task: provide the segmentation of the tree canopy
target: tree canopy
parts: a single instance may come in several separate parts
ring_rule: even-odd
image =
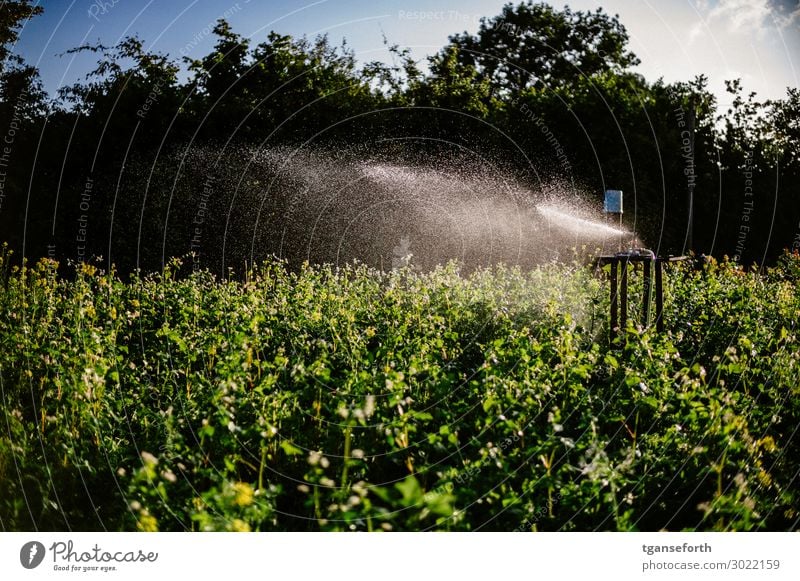
[[[488,79],[499,91],[513,93],[529,89],[551,89],[570,85],[582,77],[590,77],[607,72],[622,72],[640,61],[627,47],[629,39],[626,30],[616,17],[610,17],[600,8],[593,12],[574,11],[567,7],[560,11],[547,4],[528,1],[516,5],[506,4],[498,16],[482,19],[478,32],[473,35],[466,32],[450,36],[451,46],[457,48],[461,62],[475,67],[482,78]]]
[[[697,223],[709,226],[696,232],[694,251],[735,255],[744,262],[775,257],[785,248],[797,248],[800,165],[800,91],[789,87],[786,98],[761,102],[736,79],[729,81],[732,108],[721,112],[704,76],[676,83],[645,79],[631,69],[640,61],[630,50],[628,34],[619,19],[600,10],[584,12],[529,1],[505,6],[499,15],[482,19],[478,32],[454,34],[442,50],[420,62],[406,49],[389,45],[395,61],[359,63],[347,44],[334,45],[328,37],[296,38],[273,31],[261,39],[245,39],[221,19],[213,29],[216,41],[209,55],[183,60],[149,51],[140,38],[128,37],[115,46],[85,45],[73,50],[97,54],[98,66],[86,79],[51,97],[43,93],[37,71],[13,55],[13,45],[25,20],[42,11],[29,1],[5,2],[0,17],[0,124],[14,130],[14,165],[4,176],[0,226],[6,240],[30,254],[76,258],[76,224],[82,220],[94,224],[81,256],[104,255],[114,239],[133,237],[115,257],[126,267],[157,268],[172,253],[183,253],[194,232],[191,220],[175,223],[176,212],[196,213],[206,177],[224,172],[258,189],[271,180],[248,174],[256,156],[241,153],[267,147],[369,148],[392,141],[428,150],[452,146],[480,150],[519,172],[568,181],[600,197],[604,188],[624,189],[635,202],[637,231],[660,252],[685,251],[685,219],[687,184],[694,184]],[[235,207],[237,192],[216,192],[216,208],[226,219],[215,234],[230,236],[230,208]],[[163,240],[163,245],[149,255],[141,248],[142,240]],[[182,193],[182,180],[190,170],[201,176]],[[743,231],[753,233],[745,250],[739,249]],[[280,242],[267,241],[266,251],[280,253]],[[92,186],[91,203],[81,204],[89,182]],[[213,162],[206,161],[197,151],[214,152]],[[212,236],[209,221],[203,235]]]

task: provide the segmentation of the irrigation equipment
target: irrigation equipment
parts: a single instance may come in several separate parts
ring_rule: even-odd
[[[642,327],[648,327],[650,323],[651,304],[655,301],[655,322],[658,333],[664,331],[663,303],[663,288],[664,264],[686,260],[687,256],[656,257],[651,250],[638,248],[620,252],[613,255],[604,255],[597,257],[596,264],[598,268],[610,263],[610,302],[609,339],[611,343],[626,328],[628,316],[628,291],[629,269],[635,273],[637,265],[641,264],[643,281],[642,286],[641,322]],[[655,288],[651,285],[654,277]]]
[[[641,326],[647,328],[650,324],[651,305],[655,300],[655,324],[658,332],[664,331],[663,305],[663,264],[685,260],[686,256],[657,257],[653,251],[645,248],[630,248],[610,255],[601,255],[596,258],[595,263],[597,268],[610,264],[610,299],[609,340],[612,344],[614,340],[626,328],[628,317],[628,292],[629,270],[635,272],[639,264],[642,268],[642,285]],[[609,217],[618,219],[620,226],[623,212],[623,192],[619,190],[605,190],[604,213]],[[653,279],[655,279],[655,289],[653,289]]]
[[[606,216],[607,221],[614,223],[618,228],[622,229],[623,201],[623,190],[612,190],[610,189],[605,191],[603,212]]]

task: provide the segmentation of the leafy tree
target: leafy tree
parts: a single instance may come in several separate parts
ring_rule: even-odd
[[[322,130],[337,135],[341,134],[333,127],[339,122],[374,108],[379,100],[366,79],[359,74],[354,53],[344,43],[340,46],[333,45],[325,34],[312,41],[279,35],[273,32],[251,52],[252,72],[245,79],[246,86],[250,87],[255,97],[252,107],[257,109],[261,118],[267,120],[270,127],[284,126],[281,138],[290,140],[310,137]]]
[[[68,54],[79,52],[94,52],[100,55],[96,68],[88,74],[84,81],[62,89],[60,94],[63,104],[71,106],[74,112],[99,121],[105,126],[112,116],[126,119],[129,127],[153,115],[153,109],[167,110],[166,103],[176,107],[177,77],[180,68],[166,55],[146,51],[142,41],[136,37],[128,37],[112,48],[101,44],[81,46],[70,50]]]
[[[491,85],[489,79],[481,77],[474,66],[459,63],[459,49],[452,45],[448,50],[429,59],[431,73],[426,78],[413,81],[408,92],[414,104],[457,110],[472,115],[483,118],[488,116],[493,105],[491,93]]]
[[[3,164],[0,182],[0,229],[4,241],[20,244],[25,224],[19,218],[24,212],[28,187],[33,173],[36,156],[38,134],[48,110],[47,97],[44,91],[36,68],[26,64],[20,56],[14,53],[14,45],[25,22],[30,18],[42,12],[42,8],[33,4],[28,0],[0,2],[0,130],[3,136]],[[35,255],[41,252],[42,248],[29,244]]]
[[[18,38],[20,28],[23,24],[23,22],[43,12],[43,7],[36,5],[31,5],[31,0],[11,0],[2,2],[0,13],[0,73],[4,68],[9,57],[14,62],[19,62],[19,57],[12,54],[10,45],[14,44]]]
[[[222,117],[243,107],[250,97],[245,87],[236,85],[249,67],[247,61],[249,44],[248,40],[233,32],[225,20],[219,19],[212,32],[218,37],[213,52],[201,59],[189,60],[189,69],[195,73],[194,82],[199,100],[194,103],[207,111],[213,111],[216,117]]]
[[[722,185],[722,193],[728,201],[723,225],[736,248],[735,255],[745,263],[763,263],[766,256],[777,256],[783,248],[796,247],[797,224],[800,219],[796,193],[800,184],[800,170],[798,132],[800,124],[800,100],[796,89],[788,88],[787,99],[759,102],[755,93],[745,95],[741,80],[726,81],[727,89],[732,97],[731,107],[720,118],[720,163],[725,179]],[[762,240],[751,234],[757,232],[771,233],[768,239]]]
[[[477,34],[458,33],[422,67],[409,50],[386,42],[393,63],[371,62],[360,66],[348,44],[333,45],[325,35],[311,40],[272,32],[261,40],[237,35],[225,20],[216,22],[214,50],[202,58],[185,60],[191,78],[180,80],[180,63],[166,55],[150,53],[139,38],[127,38],[115,46],[87,45],[69,51],[93,51],[100,57],[96,68],[83,80],[60,92],[58,101],[48,102],[34,67],[26,66],[11,50],[25,19],[42,12],[29,1],[3,2],[0,22],[0,128],[15,122],[14,166],[6,176],[0,228],[14,244],[28,216],[28,251],[40,252],[46,242],[30,232],[50,232],[73,248],[80,197],[90,174],[95,183],[91,206],[92,233],[102,234],[111,215],[144,216],[145,225],[129,219],[111,226],[122,247],[138,237],[166,242],[152,253],[151,265],[187,248],[189,221],[171,224],[168,215],[194,216],[206,172],[232,177],[227,183],[248,182],[230,168],[248,167],[251,148],[220,148],[227,143],[266,146],[286,144],[369,149],[378,140],[400,159],[462,146],[497,160],[512,173],[564,179],[599,198],[604,187],[621,187],[635,204],[637,233],[663,253],[680,251],[685,240],[686,184],[695,179],[695,222],[709,227],[695,230],[695,249],[732,254],[742,220],[745,171],[757,182],[758,207],[746,224],[752,231],[743,261],[773,256],[794,243],[797,229],[796,193],[800,177],[800,90],[789,88],[786,98],[763,102],[745,94],[740,80],[729,82],[734,104],[721,113],[704,77],[679,83],[649,82],[629,69],[639,61],[628,47],[628,34],[618,19],[599,10],[584,12],[529,1],[506,5],[497,16],[483,19]],[[226,216],[234,192],[221,187],[214,211]],[[694,111],[693,159],[686,158],[688,112]],[[211,247],[212,225],[205,223],[203,235]],[[131,257],[116,256],[117,264],[133,265]],[[246,186],[259,193],[261,177]],[[226,175],[215,163],[229,164]],[[107,241],[92,250],[101,253]]]
[[[190,70],[195,74],[192,82],[198,90],[189,105],[205,127],[204,135],[212,138],[227,137],[235,130],[237,140],[262,139],[278,126],[287,125],[281,137],[291,139],[331,125],[343,118],[370,108],[376,97],[367,80],[358,75],[354,53],[345,46],[333,46],[326,36],[317,37],[313,42],[271,32],[266,40],[251,49],[247,40],[232,32],[227,22],[220,20],[213,31],[218,37],[214,52],[204,58],[190,62]]]
[[[361,71],[361,76],[374,88],[377,97],[393,105],[400,106],[412,106],[411,97],[407,90],[409,86],[421,83],[425,76],[412,55],[410,48],[403,48],[396,44],[389,45],[388,41],[384,36],[384,43],[392,56],[392,65],[379,61],[373,61],[365,64]]]
[[[46,97],[36,68],[25,64],[19,56],[13,53],[13,46],[16,42],[24,22],[43,11],[42,6],[32,6],[30,0],[3,2],[0,11],[0,118],[5,127],[12,117],[22,118],[29,121],[45,112],[45,103]]]
[[[626,30],[616,17],[610,17],[598,8],[595,12],[572,11],[568,6],[559,11],[546,4],[527,1],[515,6],[509,3],[504,6],[500,15],[492,18],[483,18],[477,34],[461,33],[450,37],[451,44],[460,48],[459,57],[463,63],[475,66],[482,76],[491,80],[493,86],[506,93],[516,93],[528,88],[568,86],[581,76],[590,76],[607,71],[620,72],[639,62],[636,56],[627,49],[628,37]]]
[[[780,100],[772,100],[767,102],[768,113],[764,121],[766,125],[764,132],[767,141],[776,156],[796,166],[800,163],[800,89],[788,87],[787,92],[787,98]]]

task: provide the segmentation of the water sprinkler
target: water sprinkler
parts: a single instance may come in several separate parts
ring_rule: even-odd
[[[617,214],[621,217],[623,213],[623,194],[622,190],[605,190],[604,207],[604,212],[607,214]]]
[[[603,211],[612,222],[616,216],[616,221],[620,229],[622,226],[623,202],[623,194],[622,190],[616,190],[610,189],[605,191],[604,204]]]
[[[622,229],[623,201],[623,190],[607,189],[604,194],[604,200],[603,211],[606,217],[606,221],[615,224],[618,228]],[[622,240],[619,238],[617,249],[622,251]]]
[[[650,323],[650,311],[653,291],[651,282],[654,274],[655,280],[655,321],[657,332],[664,331],[663,311],[663,264],[684,260],[686,256],[670,257],[657,257],[653,251],[646,248],[632,248],[609,255],[602,255],[596,258],[596,265],[600,267],[606,264],[610,264],[610,306],[609,339],[613,343],[614,337],[626,328],[628,313],[628,279],[629,263],[634,271],[637,264],[642,264],[642,288],[641,325],[646,328]],[[616,215],[621,227],[623,208],[623,192],[619,190],[605,190],[604,212],[611,220]]]

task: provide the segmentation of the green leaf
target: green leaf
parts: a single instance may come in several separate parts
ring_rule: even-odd
[[[304,454],[303,450],[295,446],[288,440],[285,439],[280,442],[280,446],[284,453],[289,456],[295,456]]]
[[[402,494],[402,498],[401,503],[405,506],[412,506],[420,503],[422,499],[422,489],[418,481],[413,475],[409,475],[402,481],[395,484],[395,488]]]

